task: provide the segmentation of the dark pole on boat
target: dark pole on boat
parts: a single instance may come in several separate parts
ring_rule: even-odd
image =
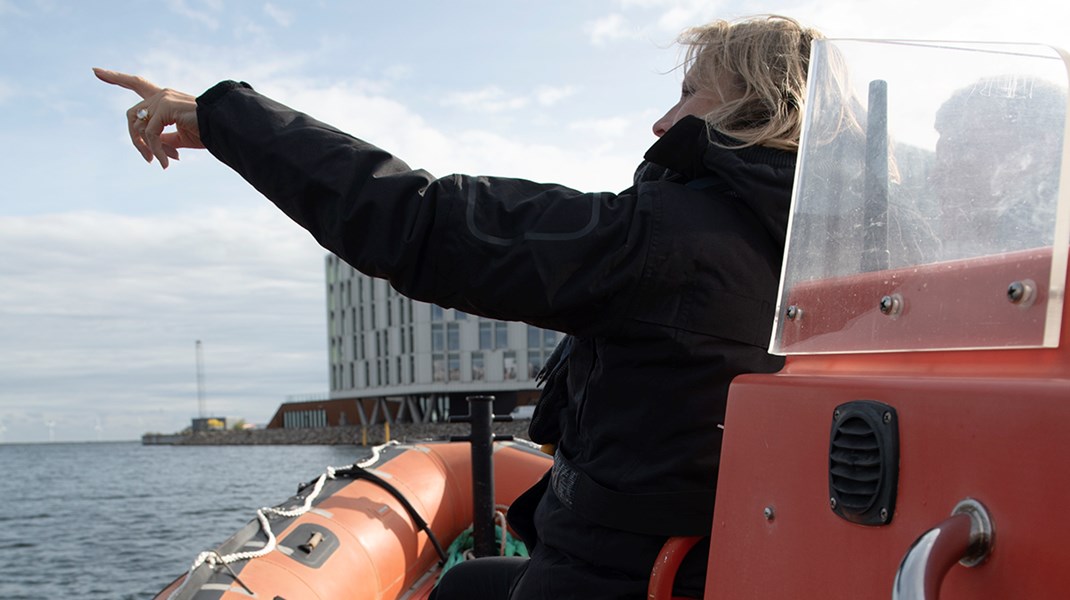
[[[883,80],[870,81],[866,139],[865,173],[864,177],[863,252],[860,265],[863,273],[888,269],[889,260],[888,253],[887,233],[889,190],[889,157],[887,97],[888,83]]]
[[[471,445],[471,464],[473,487],[473,552],[476,557],[496,556],[500,554],[495,533],[495,501],[493,466],[493,441],[511,440],[513,436],[494,436],[491,424],[493,420],[511,420],[511,417],[494,417],[493,412],[494,396],[472,396],[467,398],[469,405],[469,415],[465,417],[451,417],[450,421],[471,423],[471,436],[453,436],[450,441],[468,441]]]

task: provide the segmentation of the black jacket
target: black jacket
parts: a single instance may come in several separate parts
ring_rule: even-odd
[[[493,318],[522,321],[576,336],[569,358],[568,405],[559,452],[574,468],[602,486],[621,493],[710,492],[715,488],[728,384],[739,373],[776,371],[783,361],[767,353],[783,249],[795,154],[759,147],[732,150],[710,143],[704,123],[695,117],[682,120],[649,150],[646,160],[664,168],[642,169],[634,186],[620,193],[583,193],[563,186],[516,179],[454,175],[436,179],[380,149],[257,94],[245,84],[224,81],[197,99],[201,139],[210,152],[235,170],[334,253],[364,273],[388,279],[397,290],[413,298]],[[708,533],[710,505],[702,526]]]

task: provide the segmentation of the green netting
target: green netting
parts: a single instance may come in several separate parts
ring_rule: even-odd
[[[441,571],[442,575],[455,565],[468,559],[474,546],[473,529],[471,526],[466,529],[452,542],[447,550],[447,559]],[[528,557],[527,549],[523,542],[513,537],[507,530],[505,536],[505,547],[502,556],[509,556]],[[502,530],[500,526],[495,526],[495,539],[500,542],[502,538]]]

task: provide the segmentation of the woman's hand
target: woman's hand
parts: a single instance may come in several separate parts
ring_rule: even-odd
[[[94,74],[102,81],[128,89],[138,94],[143,100],[132,107],[126,113],[129,131],[133,144],[147,162],[151,163],[154,156],[159,160],[161,167],[167,169],[169,158],[179,160],[178,148],[205,148],[201,142],[196,110],[196,100],[193,96],[173,90],[160,87],[140,77],[94,67]],[[164,128],[174,124],[177,130],[165,133]]]

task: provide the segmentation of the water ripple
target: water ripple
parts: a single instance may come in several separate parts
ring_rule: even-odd
[[[214,546],[254,518],[256,508],[281,502],[295,493],[296,482],[316,478],[326,465],[348,464],[364,456],[362,449],[341,446],[175,447],[144,447],[137,443],[91,444],[0,445],[0,465],[17,479],[40,473],[60,474],[37,479],[39,486],[0,484],[0,492],[5,499],[5,512],[0,521],[0,599],[9,600],[68,597],[90,600],[147,600],[186,568],[200,551]],[[79,456],[79,469],[70,469],[70,456]]]

